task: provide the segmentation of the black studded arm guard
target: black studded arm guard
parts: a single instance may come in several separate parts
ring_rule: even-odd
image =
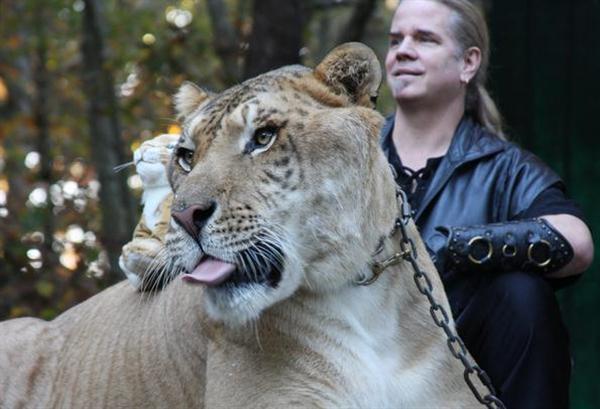
[[[523,271],[536,272],[544,274],[556,271],[568,264],[573,257],[573,249],[567,240],[547,222],[540,218],[526,220],[467,227],[451,227],[441,226],[436,228],[440,234],[433,242],[436,248],[432,248],[434,261],[440,271]]]

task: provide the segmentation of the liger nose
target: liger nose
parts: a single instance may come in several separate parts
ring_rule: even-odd
[[[181,211],[173,211],[172,215],[176,222],[180,224],[195,240],[199,235],[202,229],[214,213],[216,209],[217,205],[215,201],[211,201],[205,205],[193,205],[188,207]]]

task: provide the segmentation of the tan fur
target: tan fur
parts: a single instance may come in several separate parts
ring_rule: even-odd
[[[408,262],[388,268],[374,284],[364,287],[353,284],[361,274],[369,274],[375,248],[390,232],[399,211],[393,177],[377,142],[383,118],[368,106],[379,76],[369,72],[351,87],[342,86],[336,72],[354,72],[353,67],[374,67],[375,56],[364,46],[353,44],[333,51],[315,72],[299,66],[276,70],[212,97],[186,87],[178,97],[185,128],[170,175],[175,190],[174,209],[216,201],[216,209],[198,238],[192,238],[178,225],[172,223],[165,244],[176,267],[191,271],[206,252],[223,260],[239,261],[239,254],[268,237],[270,245],[281,247],[286,265],[275,288],[260,281],[271,274],[260,270],[247,287],[206,287],[175,281],[159,292],[142,296],[127,284],[119,283],[48,323],[25,318],[0,324],[0,408],[32,407],[109,408],[139,407],[274,408],[462,408],[479,406],[463,381],[461,365],[448,352],[443,332],[432,323],[426,298],[417,291]],[[437,300],[449,311],[443,288],[413,223],[408,226],[409,235],[415,241],[421,268],[429,272]],[[277,137],[267,150],[259,152],[246,149],[256,130],[267,125],[277,127]],[[399,233],[384,240],[383,251],[374,258],[381,260],[399,250]],[[178,164],[184,148],[194,151],[193,167],[189,174]],[[328,68],[339,52],[350,67]]]
[[[156,289],[158,277],[163,270],[165,264],[162,259],[161,253],[164,249],[164,240],[169,227],[171,206],[173,197],[170,193],[161,203],[158,210],[160,214],[160,219],[156,226],[149,228],[143,215],[135,228],[133,235],[132,240],[123,246],[120,259],[121,269],[127,271],[127,275],[131,282],[137,289],[144,290],[152,290]],[[132,279],[130,275],[134,275],[136,279]]]

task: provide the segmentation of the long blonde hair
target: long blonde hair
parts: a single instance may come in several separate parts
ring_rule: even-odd
[[[481,52],[481,63],[475,77],[468,83],[465,104],[465,111],[479,124],[501,138],[505,139],[501,114],[486,88],[487,73],[489,64],[490,46],[488,27],[482,11],[472,0],[430,0],[446,6],[453,12],[454,17],[451,23],[451,30],[460,49],[461,56],[469,47],[478,47]],[[399,5],[404,0],[399,0]]]

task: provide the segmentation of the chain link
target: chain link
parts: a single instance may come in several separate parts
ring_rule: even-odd
[[[496,395],[494,388],[488,375],[474,362],[469,357],[464,343],[460,337],[450,326],[450,318],[448,313],[435,299],[432,294],[433,286],[427,273],[421,270],[416,260],[417,256],[416,247],[413,240],[408,237],[405,227],[411,219],[410,210],[406,211],[407,199],[403,191],[399,191],[402,198],[402,217],[396,221],[396,228],[400,229],[402,237],[400,244],[401,250],[404,260],[410,263],[414,271],[413,277],[419,292],[426,296],[430,305],[430,313],[435,324],[443,330],[447,337],[447,343],[451,353],[456,359],[460,360],[464,367],[464,379],[474,395],[479,402],[489,408],[505,409],[504,405]],[[483,395],[474,382],[476,377],[487,389]]]

